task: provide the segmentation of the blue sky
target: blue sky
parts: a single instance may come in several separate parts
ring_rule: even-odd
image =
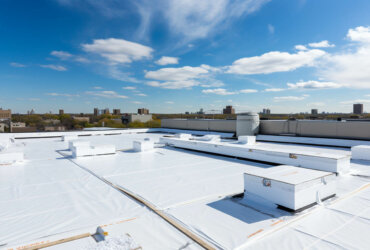
[[[142,107],[148,107],[151,112],[174,113],[203,109],[209,112],[219,112],[226,105],[234,105],[237,112],[260,111],[264,108],[270,108],[273,113],[307,112],[312,108],[332,112],[351,112],[353,103],[358,102],[364,103],[366,112],[370,110],[370,1],[364,0],[349,1],[343,0],[250,0],[246,1],[208,0],[197,1],[193,0],[136,0],[128,1],[108,0],[104,1],[92,0],[4,0],[0,9],[0,92],[0,107],[11,108],[13,112],[24,113],[32,108],[41,113],[63,109],[67,112],[92,112],[93,108],[119,108],[124,112],[133,112]]]

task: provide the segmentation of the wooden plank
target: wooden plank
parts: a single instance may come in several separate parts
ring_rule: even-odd
[[[23,247],[20,249],[27,250],[33,250],[40,249],[56,245],[61,244],[72,241],[88,237],[92,236],[91,235],[90,233],[85,233],[83,234],[77,235],[62,239],[54,241],[41,244],[38,245],[36,244],[32,246],[27,247],[27,246],[23,248]]]

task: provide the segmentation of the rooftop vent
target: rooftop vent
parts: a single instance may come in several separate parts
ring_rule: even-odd
[[[238,141],[240,144],[253,145],[256,143],[256,137],[254,136],[239,136],[238,139]]]
[[[335,183],[336,174],[327,172],[284,165],[273,167],[256,169],[244,174],[245,195],[251,194],[259,196],[271,202],[276,204],[280,207],[290,211],[299,212],[328,198],[335,196],[335,192],[336,188]]]
[[[116,149],[114,145],[107,145],[91,146],[88,144],[78,144],[72,147],[72,155],[74,158],[84,156],[106,155],[110,154],[114,154],[116,153]]]

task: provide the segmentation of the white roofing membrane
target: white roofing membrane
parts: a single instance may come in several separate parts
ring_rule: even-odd
[[[88,232],[95,233],[97,226],[102,226],[110,234],[106,238],[112,240],[104,244],[98,244],[90,237],[54,246],[49,248],[67,249],[72,248],[87,249],[112,246],[128,234],[142,249],[197,249],[201,247],[143,205],[135,201],[103,181],[103,179],[132,192],[154,205],[203,239],[220,249],[305,249],[337,248],[364,249],[370,244],[368,235],[370,218],[370,161],[357,160],[351,162],[351,172],[337,177],[337,197],[324,202],[300,213],[294,214],[278,209],[272,204],[260,197],[249,196],[242,199],[230,196],[244,192],[243,173],[247,171],[258,171],[262,168],[274,167],[269,165],[168,147],[157,148],[148,152],[133,152],[132,141],[147,138],[157,141],[165,134],[139,133],[141,134],[101,135],[81,137],[80,140],[90,141],[91,145],[114,144],[119,151],[114,155],[71,158],[67,142],[62,142],[60,138],[17,139],[16,144],[24,150],[26,161],[8,166],[0,166],[0,246],[6,249],[15,246],[23,246]],[[265,147],[292,147],[296,150],[334,154],[350,155],[349,149],[313,146],[265,143]]]

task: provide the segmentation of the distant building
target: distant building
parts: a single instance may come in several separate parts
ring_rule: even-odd
[[[318,109],[311,109],[311,115],[318,115]]]
[[[356,114],[363,114],[363,104],[353,104],[353,113]]]
[[[74,120],[78,122],[90,122],[90,118],[88,117],[82,117],[74,116],[73,119]]]
[[[59,110],[59,115],[64,115],[64,110],[62,109]]]
[[[3,110],[1,107],[0,110],[0,120],[3,119],[11,119],[11,110],[9,109],[7,110]]]
[[[0,123],[0,133],[6,132],[5,131],[5,127],[7,126],[3,123]]]
[[[187,111],[187,112],[184,113],[187,115],[191,114]]]
[[[229,106],[225,106],[227,107],[223,109],[223,114],[235,114],[235,110],[230,104]]]
[[[120,115],[121,114],[120,109],[113,109],[113,115]]]
[[[26,127],[26,123],[22,122],[11,122],[11,127],[12,129],[16,127],[23,127],[21,128]]]
[[[57,126],[45,126],[44,130],[47,131],[66,131],[66,127],[61,125]]]
[[[126,115],[122,116],[122,123],[126,124],[129,123],[136,121],[143,122],[147,122],[152,120],[152,115],[148,114],[124,114]]]
[[[27,111],[28,116],[29,115],[31,115],[35,114],[35,113],[34,109],[29,110],[31,111]]]
[[[48,125],[56,125],[60,124],[60,120],[56,119],[47,119],[43,120],[44,123]]]
[[[148,115],[149,113],[149,109],[143,108],[139,109],[138,110],[138,114],[143,115]]]
[[[267,114],[267,115],[271,114],[271,113],[270,109],[263,109],[262,114]]]
[[[196,114],[200,114],[203,115],[204,113],[203,108],[199,108],[201,109],[197,112],[196,113]]]
[[[110,114],[109,108],[104,108],[106,109],[102,110],[102,113],[105,114]]]
[[[99,109],[98,108],[94,108],[94,114],[93,112],[94,116],[98,116],[99,114]]]

